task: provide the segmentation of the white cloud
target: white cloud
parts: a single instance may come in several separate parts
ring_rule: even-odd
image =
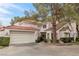
[[[24,12],[24,9],[14,4],[10,4],[10,6],[16,9],[21,12]]]
[[[0,8],[0,13],[10,14],[12,13],[8,11],[3,8]]]
[[[8,10],[8,9],[13,8],[14,10],[18,10],[18,12],[23,13],[24,11],[24,9],[23,8],[18,6],[19,5],[8,3],[0,3],[0,13],[3,13],[5,15],[6,14],[10,14],[11,16],[12,12],[14,14],[13,12]]]
[[[22,8],[15,4],[11,3],[2,3],[4,4],[0,4],[1,7],[6,8],[13,8],[18,10],[19,11],[23,12],[24,11],[23,8]]]
[[[6,18],[0,17],[0,21],[5,21],[3,22],[10,21],[10,18]]]
[[[0,16],[11,15],[13,13],[8,10],[7,9],[8,5],[3,3],[0,3]]]
[[[10,20],[11,22],[10,18],[6,18],[0,17],[0,23],[3,23],[1,24],[5,26],[10,25]]]
[[[24,9],[16,4],[11,4],[11,3],[0,3],[0,22],[2,22],[3,25],[9,25],[11,20],[9,17],[6,17],[7,15],[15,15],[15,13],[13,13],[13,10],[12,11],[11,10],[9,11],[9,8],[13,8],[14,10],[17,10],[17,12],[23,13],[24,12]],[[6,17],[6,18],[5,18]]]
[[[0,12],[0,17],[2,17],[6,16],[6,15],[2,13],[2,15]]]

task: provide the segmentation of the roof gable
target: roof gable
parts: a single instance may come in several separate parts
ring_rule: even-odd
[[[67,22],[63,21],[61,22],[56,25],[56,29],[58,30],[63,27],[63,26],[67,24]],[[46,31],[51,30],[54,28],[52,27],[47,29],[46,30]],[[51,22],[51,24],[52,24],[52,23]]]
[[[64,28],[60,29],[60,31],[64,31],[68,30],[71,31],[69,27],[70,26],[65,26],[67,27],[62,27]]]

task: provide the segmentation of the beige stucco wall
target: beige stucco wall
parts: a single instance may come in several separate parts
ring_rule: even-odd
[[[9,30],[5,29],[4,31],[0,31],[0,37],[5,36],[9,36],[10,35]]]
[[[70,37],[76,37],[77,36],[77,31],[76,31],[76,23],[74,22],[71,23],[71,27],[70,24],[67,24],[62,27],[69,26],[70,30],[67,29],[66,31],[60,31],[62,28],[60,28],[59,30],[57,30],[57,33],[59,33],[57,34],[58,40],[59,38],[66,37],[65,33],[67,32],[70,33]],[[70,31],[70,30],[72,30]]]
[[[69,32],[70,33],[70,37],[76,37],[77,36],[77,31],[76,31],[76,23],[74,22],[71,23],[71,26],[68,23],[64,25],[63,27],[60,28],[59,30],[56,31],[57,32],[57,39],[63,38],[62,37],[66,37],[66,35],[65,34],[66,32]],[[66,31],[60,31],[62,28],[66,26],[69,26],[70,30],[68,29]],[[52,33],[52,31],[50,30],[49,31],[46,31],[46,33]],[[49,35],[50,40],[51,39],[51,35]],[[46,34],[47,35],[46,38],[49,36]],[[72,26],[72,27],[71,27]],[[70,30],[71,30],[71,31]]]
[[[47,22],[43,24],[40,28],[40,32],[45,32],[45,30],[51,27],[52,27],[52,26],[51,22]],[[46,25],[46,28],[43,28],[43,25]]]

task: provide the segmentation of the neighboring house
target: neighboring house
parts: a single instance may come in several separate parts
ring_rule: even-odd
[[[4,30],[5,30],[5,27],[4,26],[0,26],[0,37],[5,36],[5,34],[6,34]]]
[[[4,36],[9,36],[10,38],[10,44],[19,44],[30,43],[35,42],[35,41],[38,37],[39,29],[37,24],[33,22],[29,21],[25,21],[27,22],[18,22],[13,25],[14,26],[9,26],[5,27],[4,31],[2,31],[6,33],[4,34],[3,32]],[[0,31],[0,33],[1,33],[1,32]]]
[[[76,22],[75,21],[71,21],[71,23],[63,21],[61,23],[57,23],[57,28],[56,28],[57,30],[56,31],[57,32],[57,39],[59,39],[64,37],[74,37],[74,40],[76,38],[77,35],[77,31],[76,31]],[[41,30],[44,30],[40,32],[45,32],[46,33],[46,39],[53,39],[53,33],[52,33],[53,28],[52,28],[52,23],[51,22],[46,22],[46,23],[44,23],[44,25],[42,27]],[[44,28],[44,26],[47,28]],[[46,26],[45,25],[46,25]]]

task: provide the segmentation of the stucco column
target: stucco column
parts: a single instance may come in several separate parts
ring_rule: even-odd
[[[76,42],[76,33],[74,33],[74,42]]]

